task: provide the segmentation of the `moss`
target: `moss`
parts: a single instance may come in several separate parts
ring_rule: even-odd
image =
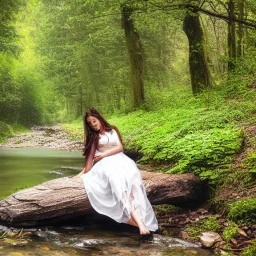
[[[193,223],[187,226],[185,230],[188,234],[190,238],[190,239],[194,241],[198,239],[202,232],[211,231],[216,232],[220,227],[220,225],[218,221],[215,217],[209,217],[209,218]]]
[[[227,227],[224,230],[222,236],[225,241],[228,242],[237,234],[237,228],[238,228],[237,224],[236,224],[233,222],[229,222]]]
[[[162,205],[157,205],[153,206],[154,210],[156,214],[156,215],[160,215],[167,214],[171,212],[175,212],[179,210],[180,210],[180,208],[172,205],[164,204],[160,204]]]
[[[246,167],[250,168],[251,169],[256,168],[256,151],[250,151],[252,152],[248,152],[248,154],[247,158],[245,162]]]
[[[239,224],[256,224],[256,198],[252,198],[250,199],[240,200],[230,204],[230,210],[227,217],[231,220]]]

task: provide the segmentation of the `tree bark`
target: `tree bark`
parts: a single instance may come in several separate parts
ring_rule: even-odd
[[[130,62],[131,76],[132,98],[132,102],[133,108],[137,108],[144,103],[144,83],[143,79],[144,71],[144,64],[143,59],[142,46],[140,40],[139,35],[134,26],[133,20],[131,17],[133,12],[132,8],[130,8],[125,6],[121,6],[122,26],[125,32],[125,36]]]
[[[49,181],[25,190],[16,193],[1,201],[0,202],[0,224],[9,225],[19,227],[25,227],[43,225],[54,223],[69,219],[73,219],[80,216],[89,216],[95,214],[87,197],[82,180],[65,177]],[[186,204],[198,202],[201,198],[202,194],[200,179],[192,174],[171,175],[156,173],[142,172],[142,176],[147,192],[148,198],[152,204]]]
[[[188,38],[189,44],[189,62],[191,81],[192,88],[193,94],[200,93],[204,89],[211,86],[210,82],[210,78],[208,66],[206,61],[205,44],[204,36],[202,28],[200,22],[198,12],[187,11],[186,15],[183,22],[183,29],[186,34]]]
[[[240,23],[238,25],[238,32],[237,49],[237,56],[240,57],[244,56],[244,25]],[[238,3],[238,16],[240,20],[244,20],[245,16],[245,0],[240,0]]]
[[[228,65],[228,70],[231,71],[234,67],[234,60],[235,60],[237,55],[236,52],[236,29],[234,20],[235,14],[235,4],[233,0],[230,0],[228,3],[228,14],[229,18],[228,25],[228,54],[229,58]]]

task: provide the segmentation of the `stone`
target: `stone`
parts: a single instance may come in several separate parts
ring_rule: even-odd
[[[231,238],[231,243],[235,245],[237,245],[237,240],[235,238]]]
[[[249,237],[248,236],[243,229],[239,228],[238,227],[237,231],[239,234],[245,237]]]
[[[187,240],[189,237],[188,233],[184,231],[181,231],[181,237],[185,240]]]
[[[220,235],[218,233],[214,232],[206,232],[202,233],[202,236],[200,236],[200,243],[201,243],[203,247],[209,248],[213,247],[213,245],[217,242],[221,241],[222,240]]]

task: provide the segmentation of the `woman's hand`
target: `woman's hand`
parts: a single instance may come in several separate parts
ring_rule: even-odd
[[[94,158],[94,163],[96,163],[101,160],[105,157],[104,153],[103,153],[99,155]]]
[[[79,178],[84,174],[86,173],[86,167],[84,167],[82,171],[78,174],[72,177],[69,178]]]

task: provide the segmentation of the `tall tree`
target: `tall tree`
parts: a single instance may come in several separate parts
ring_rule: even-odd
[[[129,54],[131,74],[132,101],[133,108],[136,108],[142,105],[144,101],[144,79],[143,81],[144,67],[142,47],[140,40],[139,35],[135,28],[134,24],[134,20],[132,19],[133,9],[126,5],[121,5],[122,22],[122,26],[124,30],[128,53]]]
[[[244,25],[241,23],[238,24],[238,28],[237,35],[238,33],[237,46],[237,56],[240,57],[244,55]],[[239,0],[238,5],[238,17],[240,20],[244,20],[245,16],[245,0]]]
[[[197,11],[188,10],[184,18],[183,28],[188,38],[189,44],[189,63],[191,79],[191,82],[193,94],[196,94],[200,92],[204,89],[210,86],[210,82],[209,71],[208,66],[206,61],[205,44],[204,34],[200,22],[199,15]]]
[[[234,21],[235,17],[235,4],[234,0],[229,0],[228,5],[228,15],[229,19],[228,24],[228,53],[229,57],[228,68],[230,72],[234,67],[234,60],[235,60],[237,55],[236,48],[236,26]]]

